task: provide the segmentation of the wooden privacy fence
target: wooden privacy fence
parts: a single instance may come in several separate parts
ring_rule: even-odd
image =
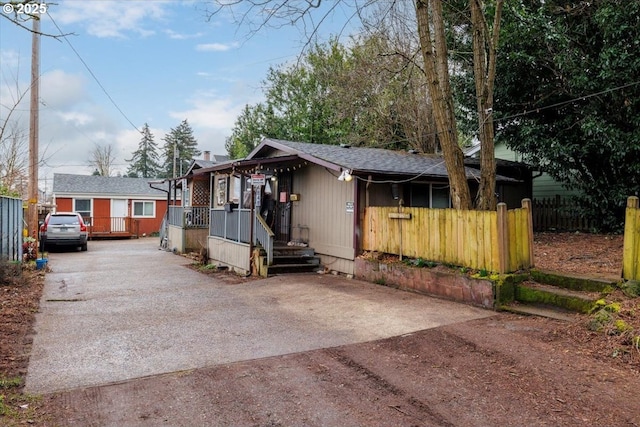
[[[593,229],[595,222],[586,218],[578,213],[579,206],[576,202],[569,198],[564,198],[557,196],[553,198],[534,199],[532,212],[533,228],[536,232],[543,231],[588,231]]]
[[[640,280],[640,213],[638,197],[633,196],[628,198],[625,219],[623,257],[623,270],[622,275],[625,280]]]
[[[506,273],[533,267],[533,237],[530,199],[524,199],[520,209],[507,210],[504,203],[499,203],[497,211],[486,211],[443,209],[381,207],[367,207],[365,211],[363,237],[363,249],[417,258],[491,272]]]

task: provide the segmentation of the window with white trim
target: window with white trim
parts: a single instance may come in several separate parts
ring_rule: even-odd
[[[73,211],[78,212],[82,216],[85,221],[88,221],[91,217],[91,199],[73,199]]]
[[[133,201],[133,218],[144,218],[155,217],[155,201]]]

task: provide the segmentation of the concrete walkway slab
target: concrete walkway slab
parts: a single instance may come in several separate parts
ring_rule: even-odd
[[[91,241],[87,252],[51,253],[40,310],[37,314],[34,339],[25,390],[31,393],[45,393],[115,382],[152,375],[369,341],[404,334],[448,324],[491,316],[494,312],[342,277],[310,274],[280,276],[233,285],[186,268],[190,260],[157,249],[157,238],[119,241]]]

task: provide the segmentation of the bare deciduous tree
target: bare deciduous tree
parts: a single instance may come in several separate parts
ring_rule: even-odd
[[[428,92],[432,103],[436,131],[449,177],[452,205],[458,209],[471,209],[473,204],[464,166],[464,157],[458,141],[458,133],[451,87],[442,0],[414,0],[418,39],[423,61],[423,69],[427,79]],[[355,11],[352,17],[366,17],[365,9],[377,3],[372,0],[361,2],[350,0],[323,2],[319,0],[212,0],[213,9],[206,11],[209,18],[223,11],[229,11],[236,19],[237,23],[249,25],[253,34],[267,26],[276,28],[286,25],[296,25],[305,31],[310,43],[317,34],[318,27],[341,7],[352,7]],[[482,187],[479,199],[481,208],[488,208],[495,204],[495,196],[489,196],[495,186],[495,162],[493,158],[493,133],[491,111],[495,70],[495,48],[499,31],[500,12],[503,0],[496,0],[493,35],[489,37],[490,32],[484,18],[484,0],[470,0],[474,35],[478,39],[474,44],[474,60],[484,62],[477,67],[478,95],[483,98],[478,101],[479,119],[481,126],[481,141],[486,144],[482,152]],[[389,11],[402,2],[385,2]],[[483,51],[488,45],[489,49],[488,57]]]
[[[494,85],[496,73],[497,47],[498,43],[503,0],[496,0],[493,25],[492,31],[485,18],[484,7],[484,0],[470,0],[472,29],[473,33],[474,75],[477,103],[477,109],[479,128],[479,138],[481,142],[481,175],[480,184],[476,200],[476,208],[483,210],[494,210],[496,206],[496,198],[495,183],[496,175],[494,141],[493,104]]]
[[[28,138],[23,129],[21,129],[17,122],[12,122],[2,128],[3,134],[0,143],[0,183],[4,188],[17,193],[22,196],[26,195],[27,187],[27,181]]]
[[[105,146],[94,144],[94,147],[90,154],[89,165],[95,169],[97,175],[104,176],[111,176],[112,166],[115,161],[115,157],[113,155],[113,149],[111,144]]]
[[[429,91],[434,107],[435,124],[449,177],[452,205],[458,209],[469,209],[473,206],[465,172],[463,154],[458,142],[455,113],[449,75],[448,56],[442,8],[440,0],[416,0],[416,13],[420,42],[424,63],[424,68],[428,81]]]
[[[16,114],[23,100],[30,91],[20,89],[17,73],[12,77],[13,83],[3,76],[4,83],[6,87],[6,95],[0,102],[0,183],[3,187],[24,197],[27,193],[28,141],[27,133]],[[4,104],[9,99],[10,103]]]

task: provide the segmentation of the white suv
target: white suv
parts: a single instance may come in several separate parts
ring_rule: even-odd
[[[43,251],[54,246],[71,246],[80,247],[82,251],[86,251],[87,247],[88,231],[81,215],[76,212],[58,212],[48,214],[40,228],[39,238],[40,242],[40,250]]]

